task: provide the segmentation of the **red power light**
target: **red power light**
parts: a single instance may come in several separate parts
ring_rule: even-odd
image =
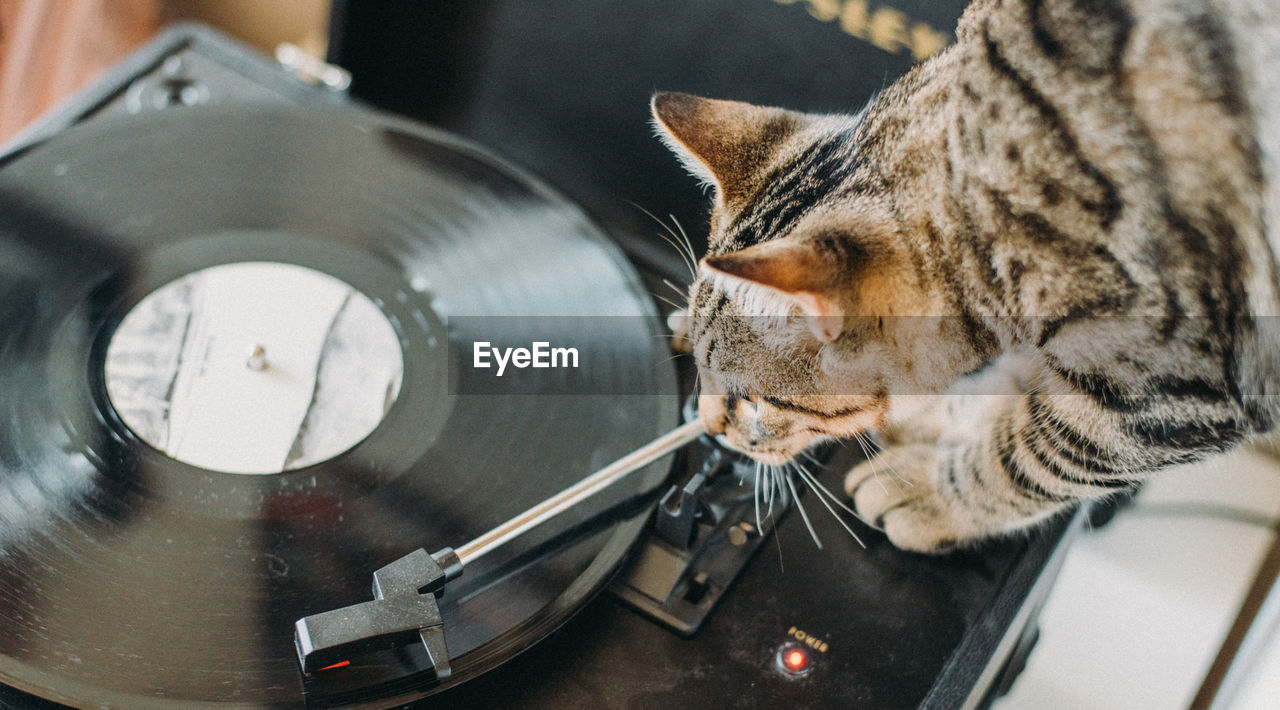
[[[802,650],[794,649],[785,654],[784,662],[788,669],[794,672],[803,670],[808,664],[809,660],[806,654]]]

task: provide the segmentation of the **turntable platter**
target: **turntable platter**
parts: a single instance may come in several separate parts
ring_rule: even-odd
[[[361,111],[210,111],[96,122],[64,133],[0,166],[0,682],[60,703],[137,708],[303,705],[321,693],[349,704],[406,702],[467,680],[511,657],[554,629],[602,587],[641,531],[648,492],[667,475],[662,462],[470,566],[440,600],[454,673],[446,683],[433,683],[426,659],[406,652],[304,684],[293,645],[295,619],[366,600],[371,572],[419,547],[433,549],[471,539],[674,426],[677,416],[675,377],[651,302],[619,252],[580,210],[526,174],[450,135]],[[244,464],[243,452],[266,425],[242,423],[269,408],[252,388],[279,352],[309,338],[332,363],[325,342],[380,342],[375,367],[359,356],[327,378],[313,360],[298,359],[309,378],[293,389],[336,404],[322,427],[313,402],[279,407],[294,417],[271,457]],[[573,344],[582,365],[523,374],[510,385],[471,365],[473,344],[531,337]],[[230,383],[199,389],[205,399],[175,401],[173,395],[199,324],[208,371],[223,368]],[[293,325],[293,307],[316,321],[295,338],[263,324],[264,348],[242,335],[253,309],[273,301]],[[377,336],[330,337],[343,298],[355,298]],[[231,268],[238,274],[218,288],[203,286],[212,306],[196,308],[177,284]],[[288,458],[292,442],[346,432],[311,458]],[[371,401],[377,411],[353,429],[332,414]],[[197,449],[169,448],[167,435],[200,436],[225,423]],[[215,353],[231,338],[234,367]],[[197,418],[178,429],[178,409]]]

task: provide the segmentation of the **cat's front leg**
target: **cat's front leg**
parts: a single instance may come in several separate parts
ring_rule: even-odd
[[[1021,487],[1019,481],[1003,465],[999,442],[1008,441],[1021,395],[944,395],[923,415],[881,434],[882,449],[876,456],[851,470],[845,485],[859,514],[869,523],[882,529],[893,543],[902,549],[930,553],[942,552],[997,534],[1020,529],[1053,514],[1078,498],[1067,494],[1045,494]]]
[[[1150,441],[1135,441],[1132,417],[1149,413],[1081,393],[1065,373],[1038,370],[1031,379],[1037,384],[1032,392],[1015,393],[1028,382],[1024,377],[977,389],[993,394],[940,394],[922,415],[881,433],[882,452],[850,473],[845,484],[858,512],[869,522],[883,529],[895,545],[912,551],[939,552],[987,537],[1021,530],[1085,498],[1095,498],[1128,488],[1162,466],[1203,456],[1215,447],[1187,447],[1174,440],[1152,448]]]

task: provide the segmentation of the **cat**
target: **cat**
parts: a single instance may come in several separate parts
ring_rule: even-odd
[[[854,115],[817,115],[674,93],[655,94],[650,107],[656,131],[693,175],[713,189],[707,250],[690,289],[685,336],[699,369],[699,414],[708,431],[764,464],[783,465],[816,443],[877,430],[882,451],[850,472],[844,484],[857,512],[900,548],[931,554],[1022,531],[1085,500],[1131,489],[1162,469],[1216,455],[1273,428],[1280,413],[1280,266],[1280,12],[1257,0],[976,0],[965,10],[953,45],[916,67]]]

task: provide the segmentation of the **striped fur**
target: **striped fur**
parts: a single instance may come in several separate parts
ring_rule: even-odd
[[[698,174],[715,186],[708,255],[691,290],[687,338],[700,369],[702,418],[730,444],[769,464],[789,460],[814,442],[878,429],[885,451],[853,471],[845,484],[857,508],[907,550],[935,551],[1024,528],[1082,500],[1129,488],[1164,468],[1221,453],[1273,427],[1280,409],[1280,269],[1276,262],[1280,151],[1280,12],[1261,0],[977,0],[963,16],[954,45],[912,71],[856,116],[818,116],[669,94],[654,97],[655,123]]]

